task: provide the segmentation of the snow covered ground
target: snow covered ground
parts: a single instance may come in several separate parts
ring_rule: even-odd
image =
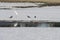
[[[8,3],[0,2],[0,8],[11,8],[13,6],[37,6],[39,4],[45,4],[43,3]]]
[[[0,28],[0,40],[60,40],[60,30],[59,32],[60,28],[45,28],[37,27],[38,28],[34,27],[36,28],[32,27],[28,28],[30,27],[19,27],[21,28],[17,27],[16,28],[10,27],[12,28]]]
[[[34,8],[36,7],[32,8],[15,8],[5,9],[1,9],[1,6],[3,8],[7,7],[5,8],[8,8],[12,6],[38,6],[36,5],[40,3],[0,3],[0,20],[38,20],[43,20],[51,22],[60,22],[60,6],[47,6],[39,8],[38,7]],[[13,18],[11,19],[10,16],[13,16]],[[26,17],[29,16],[30,16],[30,18]],[[33,17],[36,16],[36,18]],[[42,2],[42,4],[43,4],[43,3]]]

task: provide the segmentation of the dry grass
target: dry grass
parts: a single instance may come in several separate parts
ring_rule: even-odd
[[[41,2],[52,3],[60,3],[60,0],[0,0],[2,2]]]

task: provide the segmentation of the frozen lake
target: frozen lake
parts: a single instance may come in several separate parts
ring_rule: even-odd
[[[28,28],[30,27],[18,27],[14,28],[12,27],[10,28],[0,28],[0,40],[60,40],[60,30],[59,32],[60,28],[45,28],[37,27],[38,28],[34,27],[36,28],[32,27]]]
[[[60,6],[47,6],[39,8],[38,7],[34,8],[36,7],[32,8],[11,8],[11,6],[36,6],[40,3],[0,3],[0,16],[0,20],[24,20],[28,21],[26,20],[43,20],[51,22],[60,22]],[[13,18],[11,19],[10,18],[10,16],[13,16]],[[30,18],[26,17],[28,16],[32,17]],[[8,8],[6,9],[1,9],[2,8]],[[36,16],[36,18],[33,17]],[[9,10],[9,8],[10,8],[10,9]]]
[[[31,28],[27,27],[13,27],[9,28],[11,27],[6,28],[8,27],[4,28],[0,27],[0,40],[60,40],[60,30],[59,32],[60,28],[54,28],[52,27],[53,28],[46,27],[42,27],[44,28],[40,27],[29,27]],[[56,22],[60,22],[60,6],[51,6],[53,7],[49,7],[35,8],[21,8],[17,9],[19,8],[5,9],[0,9],[0,20],[46,20]],[[15,6],[19,6],[20,5],[21,6],[25,6],[23,5],[28,6],[32,5],[33,6],[34,5],[35,6],[37,5],[30,3],[32,4],[28,3],[30,4],[24,3],[26,4],[22,3],[23,4],[18,3],[18,5],[16,3],[12,4],[14,3],[9,4],[11,3],[3,3],[1,4],[0,2],[0,8],[5,8],[3,7],[7,8],[8,6],[8,8],[12,6],[12,5]],[[13,16],[13,18],[11,19],[8,17]],[[32,18],[27,18],[27,16],[30,16]],[[33,17],[36,16],[36,18]]]
[[[51,22],[53,21],[54,22],[60,22],[60,6],[55,6],[57,7],[53,6],[52,7],[48,7],[38,8],[18,8],[6,9],[0,9],[0,20],[43,20]],[[8,17],[13,16],[13,18],[11,19]],[[30,18],[26,17],[28,16],[32,17]],[[36,16],[36,18],[33,17]]]

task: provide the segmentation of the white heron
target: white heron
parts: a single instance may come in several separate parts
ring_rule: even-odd
[[[17,11],[14,11],[15,14],[18,15]]]

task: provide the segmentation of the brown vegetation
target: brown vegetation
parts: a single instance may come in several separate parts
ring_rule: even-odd
[[[60,0],[0,0],[2,2],[40,2],[51,3],[60,3]]]

